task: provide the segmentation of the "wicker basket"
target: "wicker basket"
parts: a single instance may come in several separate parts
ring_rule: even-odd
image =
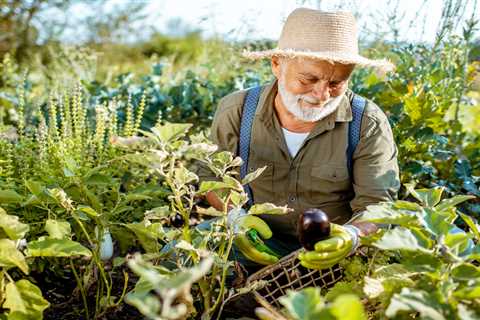
[[[297,258],[299,252],[304,249],[300,249],[284,257],[275,264],[263,268],[250,276],[247,280],[247,286],[252,283],[260,280],[269,282],[265,286],[253,291],[256,300],[265,308],[279,319],[285,318],[278,311],[281,307],[278,300],[281,296],[285,295],[288,289],[295,290],[300,290],[304,288],[312,286],[324,289],[330,288],[337,282],[343,278],[343,269],[338,264],[330,268],[320,270],[308,269],[302,266]]]

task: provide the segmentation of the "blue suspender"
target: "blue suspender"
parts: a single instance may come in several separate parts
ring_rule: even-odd
[[[242,180],[248,173],[248,165],[249,153],[251,137],[251,133],[256,110],[261,91],[261,87],[259,86],[248,90],[244,102],[241,121],[240,134],[238,152],[239,155],[243,161],[243,162],[240,168],[240,176]],[[253,205],[253,195],[250,187],[248,184],[243,187],[248,196],[248,206]]]
[[[353,180],[353,154],[360,140],[361,124],[366,103],[366,99],[358,95],[354,94],[351,104],[352,114],[352,120],[349,124],[348,144],[347,151],[347,166],[349,173],[350,179]]]

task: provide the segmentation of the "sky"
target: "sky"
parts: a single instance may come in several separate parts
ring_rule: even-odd
[[[277,40],[280,34],[283,23],[290,12],[298,7],[319,8],[325,11],[345,10],[351,11],[357,16],[360,36],[367,39],[370,34],[378,35],[379,31],[385,33],[386,40],[393,39],[393,33],[389,25],[396,26],[398,30],[397,40],[433,42],[442,12],[443,0],[105,0],[107,5],[113,7],[129,1],[144,1],[145,7],[146,19],[141,21],[142,27],[145,23],[151,28],[143,30],[139,33],[147,39],[151,29],[172,35],[179,34],[186,30],[201,29],[204,37],[217,36],[230,40],[237,40],[268,39]],[[463,17],[470,17],[472,13],[480,10],[474,7],[476,0],[451,0],[454,2],[461,1],[468,4]],[[69,39],[81,39],[82,33],[77,30],[77,34],[68,34]],[[78,8],[73,9],[76,15],[88,14],[81,10],[81,0]],[[479,18],[480,12],[475,16]]]
[[[299,6],[313,8],[319,8],[326,11],[332,11],[340,9],[352,11],[358,14],[360,30],[373,31],[379,28],[388,28],[381,20],[391,20],[392,13],[397,13],[400,29],[399,38],[412,41],[431,41],[435,38],[436,28],[442,12],[443,0],[330,0],[326,1],[312,0],[240,0],[159,0],[150,2],[147,9],[150,14],[151,23],[161,30],[167,30],[166,21],[179,16],[186,24],[202,29],[206,35],[221,35],[234,40],[267,38],[272,39],[278,39],[281,31],[282,23],[290,12]],[[468,17],[472,14],[474,1],[470,1],[470,5],[465,13]],[[381,23],[380,27],[375,23]]]

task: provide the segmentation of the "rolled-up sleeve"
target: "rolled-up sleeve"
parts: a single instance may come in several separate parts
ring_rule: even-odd
[[[363,211],[369,205],[385,201],[396,200],[400,186],[399,171],[397,156],[398,150],[395,143],[391,127],[386,116],[381,109],[372,102],[368,102],[363,116],[360,140],[354,153],[353,158],[354,162],[353,173],[353,186],[355,195],[350,204],[354,214]]]

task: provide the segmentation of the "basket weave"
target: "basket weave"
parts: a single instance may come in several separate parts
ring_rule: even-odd
[[[279,319],[285,319],[278,311],[281,307],[278,299],[287,293],[287,290],[300,290],[304,288],[312,286],[324,289],[331,288],[334,284],[343,278],[343,268],[338,264],[330,268],[320,270],[308,269],[302,266],[297,258],[299,252],[304,249],[300,249],[284,257],[275,264],[265,267],[248,277],[246,284],[249,285],[256,281],[267,281],[266,285],[253,291],[254,296],[258,303],[269,311]]]

